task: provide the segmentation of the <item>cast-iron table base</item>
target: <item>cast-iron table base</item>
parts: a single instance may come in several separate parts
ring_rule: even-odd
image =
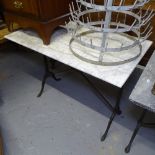
[[[117,100],[115,105],[113,106],[110,102],[101,92],[91,81],[87,76],[85,73],[81,72],[80,72],[81,74],[88,83],[93,90],[98,94],[103,101],[103,102],[112,113],[107,127],[104,134],[101,139],[101,141],[104,141],[107,136],[109,130],[115,117],[118,113],[119,116],[121,113],[120,106],[120,102],[123,90],[123,88],[119,88],[119,92],[117,96]],[[61,79],[56,77],[56,75],[55,75],[53,70],[55,69],[55,65],[56,61],[49,58],[45,56],[44,57],[45,73],[42,80],[42,84],[41,89],[38,95],[38,97],[42,97],[41,96],[43,93],[46,81],[48,77],[52,77],[57,81],[61,80]]]
[[[55,67],[56,61],[48,58],[49,57],[43,56],[44,59],[45,73],[42,80],[42,84],[41,89],[37,96],[37,97],[41,97],[41,96],[43,93],[45,85],[47,78],[52,77],[53,77],[54,80],[59,81],[62,79],[56,77],[55,72],[54,74],[53,70]]]
[[[137,120],[137,125],[134,131],[129,143],[125,149],[125,152],[128,153],[130,152],[131,146],[140,128],[143,127],[151,128],[155,127],[155,123],[145,123],[144,120],[147,113],[147,110],[146,109],[144,110],[143,111],[138,121]]]

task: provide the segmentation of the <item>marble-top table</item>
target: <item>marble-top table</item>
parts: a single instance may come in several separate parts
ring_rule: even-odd
[[[151,111],[154,112],[155,112],[155,95],[152,94],[153,84],[154,86],[155,80],[155,52],[154,52],[147,65],[139,80],[131,94],[129,98],[134,103],[141,107]]]
[[[127,153],[131,150],[130,149],[135,137],[137,134],[141,126],[142,127],[151,127],[152,129],[153,125],[155,128],[155,123],[148,123],[144,122],[147,111],[150,111],[155,113],[155,96],[152,92],[155,81],[155,52],[154,52],[149,61],[146,67],[136,85],[129,98],[132,102],[141,107],[144,109],[138,121],[137,120],[137,125],[134,131],[129,143],[125,149],[126,154]]]
[[[71,38],[71,35],[66,33],[67,32],[63,30],[59,30],[54,33],[51,39],[52,40],[51,44],[47,46],[43,45],[42,41],[36,34],[29,31],[16,31],[4,37],[14,42],[21,45],[40,53],[49,57],[65,64],[83,72],[93,76],[99,79],[118,87],[118,88],[122,88],[125,83],[135,68],[147,51],[151,45],[152,43],[151,41],[147,41],[143,42],[142,47],[142,54],[135,60],[131,62],[124,64],[116,66],[101,66],[88,63],[81,60],[74,56],[72,52],[70,51],[69,46],[69,42]]]
[[[135,68],[149,48],[151,46],[152,42],[150,41],[146,41],[142,43],[142,52],[140,56],[135,60],[131,62],[120,65],[114,66],[102,66],[93,64],[83,61],[79,59],[70,51],[69,47],[69,43],[71,38],[71,34],[69,34],[64,30],[62,29],[54,32],[51,39],[52,41],[49,46],[43,45],[42,41],[36,34],[31,32],[32,31],[17,31],[5,36],[5,38],[23,46],[24,46],[41,54],[47,57],[48,57],[65,64],[80,71],[82,71],[81,72],[83,76],[92,87],[94,89],[95,89],[102,98],[104,101],[103,103],[107,105],[112,112],[107,128],[104,134],[101,139],[103,141],[106,137],[110,128],[111,125],[116,115],[121,113],[119,106],[122,93],[123,87],[129,77]],[[117,96],[116,103],[114,107],[100,91],[96,89],[93,83],[83,73],[85,73],[99,79],[119,88],[119,93]],[[38,96],[42,96],[41,95],[43,91],[46,79],[49,74],[49,70],[44,76],[42,83],[42,88]],[[48,64],[46,60],[45,62],[45,66]],[[46,71],[48,70],[47,67],[46,67]],[[52,76],[55,77],[53,74],[52,72]],[[132,49],[131,52],[133,52]]]

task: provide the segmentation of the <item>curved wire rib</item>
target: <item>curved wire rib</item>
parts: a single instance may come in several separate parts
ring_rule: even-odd
[[[146,40],[152,33],[152,29],[150,21],[154,16],[154,12],[150,10],[149,6],[143,14],[142,12],[142,8],[145,4],[149,2],[149,0],[136,0],[132,3],[127,5],[125,0],[120,0],[116,5],[114,0],[104,0],[103,4],[96,4],[95,0],[76,0],[76,7],[74,3],[71,3],[69,7],[70,9],[71,17],[70,22],[73,21],[77,26],[73,29],[66,28],[72,32],[72,38],[70,44],[70,48],[73,53],[80,58],[87,61],[87,62],[104,65],[115,65],[125,63],[133,60],[137,58],[141,53],[141,42]],[[124,60],[119,60],[115,63],[106,63],[103,58],[105,55],[105,53],[125,52],[130,49],[132,52],[134,48],[139,47],[139,52],[131,57]],[[87,58],[83,55],[78,54],[73,47],[74,42],[85,48],[94,50],[99,51],[98,60],[92,61]],[[134,33],[134,39],[131,35],[126,38],[133,38],[127,43],[123,43],[123,37],[119,40],[116,40],[119,42],[119,46],[110,47],[111,43],[109,40],[109,34],[118,34],[123,36],[129,32]],[[85,40],[85,36],[90,33],[95,33],[93,32],[102,34],[101,39],[100,37],[101,43],[96,45],[94,37]],[[98,14],[98,19],[93,19],[93,14]],[[84,30],[85,28],[84,32],[78,31],[81,26]],[[126,18],[132,19],[132,23],[131,21],[130,25]],[[123,20],[119,19],[120,14],[123,15]],[[135,9],[140,8],[139,12],[136,13]],[[113,19],[113,14],[117,15]],[[141,29],[145,29],[142,32]],[[100,16],[101,13],[102,19]]]

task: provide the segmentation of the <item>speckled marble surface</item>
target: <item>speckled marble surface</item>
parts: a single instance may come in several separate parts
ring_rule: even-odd
[[[59,30],[54,33],[51,39],[52,40],[51,44],[47,46],[43,45],[42,41],[36,34],[31,32],[32,31],[17,31],[6,36],[5,38],[6,38],[14,42],[23,46],[31,49],[42,54],[52,58],[69,66],[70,66],[95,77],[104,81],[120,88],[124,85],[127,80],[139,62],[147,51],[150,46],[151,46],[151,42],[147,41],[143,42],[142,47],[143,45],[142,53],[140,57],[133,61],[122,65],[114,66],[101,66],[88,63],[83,61],[79,59],[73,55],[69,48],[69,42],[71,38],[70,34],[67,34],[65,30]]]
[[[155,52],[154,52],[148,63],[148,64],[145,69],[139,80],[130,96],[130,100],[131,100],[136,104],[153,112],[155,112],[155,95],[152,94],[152,91],[151,91],[155,82]]]
[[[128,99],[130,94],[142,71],[137,67],[131,75],[126,85],[125,86],[121,100],[121,109],[123,109],[123,113],[114,120],[107,138],[105,142],[100,142],[100,138],[106,129],[110,114],[109,111],[98,97],[90,88],[88,84],[79,73],[73,70],[67,73],[58,75],[62,80],[58,82],[51,78],[47,81],[44,93],[41,98],[36,98],[37,94],[40,89],[42,76],[44,72],[43,60],[41,55],[35,52],[27,50],[21,47],[17,49],[10,47],[10,48],[0,52],[0,128],[2,132],[4,143],[4,154],[7,155],[125,155],[124,149],[128,143],[136,123],[136,121],[141,113],[141,109],[134,106]],[[155,149],[155,131],[147,128],[139,132],[129,155],[154,155]],[[90,78],[104,94],[106,94],[111,102],[117,97],[118,89],[115,89],[108,84],[91,77]],[[57,62],[56,69],[58,72],[70,68]]]

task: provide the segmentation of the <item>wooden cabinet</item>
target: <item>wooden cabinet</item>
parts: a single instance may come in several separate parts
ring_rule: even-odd
[[[148,51],[144,57],[141,62],[141,65],[146,65],[151,56],[155,49],[155,16],[154,16],[151,21],[153,28],[152,34],[151,35],[148,39],[152,41],[153,41],[153,43],[151,47]],[[153,0],[152,0],[148,3],[147,4],[143,9],[145,11],[150,5],[150,9],[154,10],[155,13],[155,1]]]
[[[39,13],[37,9],[38,9],[37,6],[37,0],[22,0],[18,1],[14,0],[4,0],[3,2],[5,9],[5,10],[10,11],[14,13],[25,15],[28,16],[26,15],[31,15],[35,17],[39,17]]]
[[[4,14],[6,22],[10,31],[12,31],[12,24],[13,22],[17,23],[23,28],[30,28],[38,32],[39,36],[43,39],[44,44],[49,44],[50,42],[51,35],[54,29],[59,25],[64,24],[65,21],[68,20],[69,12],[69,4],[73,0],[60,0],[62,1],[56,0],[2,0],[4,10]]]

